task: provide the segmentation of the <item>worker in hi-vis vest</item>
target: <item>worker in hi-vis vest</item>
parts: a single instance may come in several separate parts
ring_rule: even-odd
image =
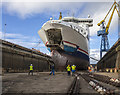
[[[29,67],[29,76],[30,74],[31,72],[33,76],[33,67],[32,63]]]
[[[69,64],[66,69],[67,69],[68,75],[69,77],[70,75],[71,68]]]
[[[54,64],[52,64],[51,67],[51,71],[49,75],[51,75],[53,72],[53,75],[55,75],[54,71],[55,72],[54,68],[55,70]]]
[[[72,76],[75,72],[76,66],[74,65],[71,66],[72,70]]]

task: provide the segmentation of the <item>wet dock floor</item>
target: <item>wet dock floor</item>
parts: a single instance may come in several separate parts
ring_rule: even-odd
[[[119,73],[115,73],[105,72],[95,72],[94,74],[102,75],[114,78],[120,78],[120,74]]]
[[[33,74],[35,75],[31,76],[26,73],[12,73],[4,74],[4,76],[2,78],[2,90],[3,92],[1,93],[13,93],[10,95],[18,93],[26,93],[24,94],[31,93],[35,94],[38,93],[62,93],[60,94],[64,93],[67,93],[75,77],[76,76],[67,76],[67,73],[65,72],[58,72],[54,75],[56,76],[50,75],[49,76],[49,72],[44,72],[46,73],[35,73]],[[80,93],[98,93],[94,90],[93,90],[91,86],[81,77],[79,78],[80,80]]]

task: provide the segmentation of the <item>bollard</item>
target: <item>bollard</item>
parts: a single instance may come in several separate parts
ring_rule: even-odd
[[[112,73],[112,71],[114,70],[110,69],[110,73]]]
[[[117,69],[115,67],[114,73],[117,73]]]
[[[108,70],[110,69],[106,69],[106,72],[110,71]]]

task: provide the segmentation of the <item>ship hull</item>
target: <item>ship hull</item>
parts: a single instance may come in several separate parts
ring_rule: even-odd
[[[57,71],[62,71],[66,70],[66,66],[69,64],[70,65],[76,65],[76,69],[79,70],[86,70],[89,64],[88,41],[87,36],[83,36],[84,32],[83,33],[84,29],[81,27],[77,27],[77,30],[70,26],[72,25],[66,25],[63,23],[56,23],[54,20],[54,24],[52,21],[48,21],[48,22],[44,24],[40,31],[38,33],[43,42],[51,53],[51,56],[55,65],[56,72]],[[80,32],[76,31],[78,30],[82,32]]]
[[[76,70],[86,70],[89,64],[89,56],[86,55],[81,52],[77,51],[73,53],[65,52],[66,51],[53,50],[52,54],[52,58],[55,64],[55,70],[58,71],[62,71],[66,70],[67,65],[69,64],[70,65],[74,65],[72,64],[76,65]]]

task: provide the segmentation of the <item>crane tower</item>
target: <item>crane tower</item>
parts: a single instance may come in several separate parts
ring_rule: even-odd
[[[105,17],[100,23],[96,24],[102,28],[99,31],[97,31],[97,36],[102,36],[102,38],[101,38],[101,46],[100,46],[100,60],[102,58],[102,54],[103,52],[107,52],[109,50],[109,41],[108,41],[108,36],[107,35],[110,33],[108,31],[114,12],[116,10],[118,14],[118,16],[120,17],[120,15],[118,11],[117,7],[119,7],[119,4],[115,1]],[[112,10],[112,14],[111,15],[107,25],[105,26],[105,20],[110,12]],[[113,10],[112,9],[113,9]]]

